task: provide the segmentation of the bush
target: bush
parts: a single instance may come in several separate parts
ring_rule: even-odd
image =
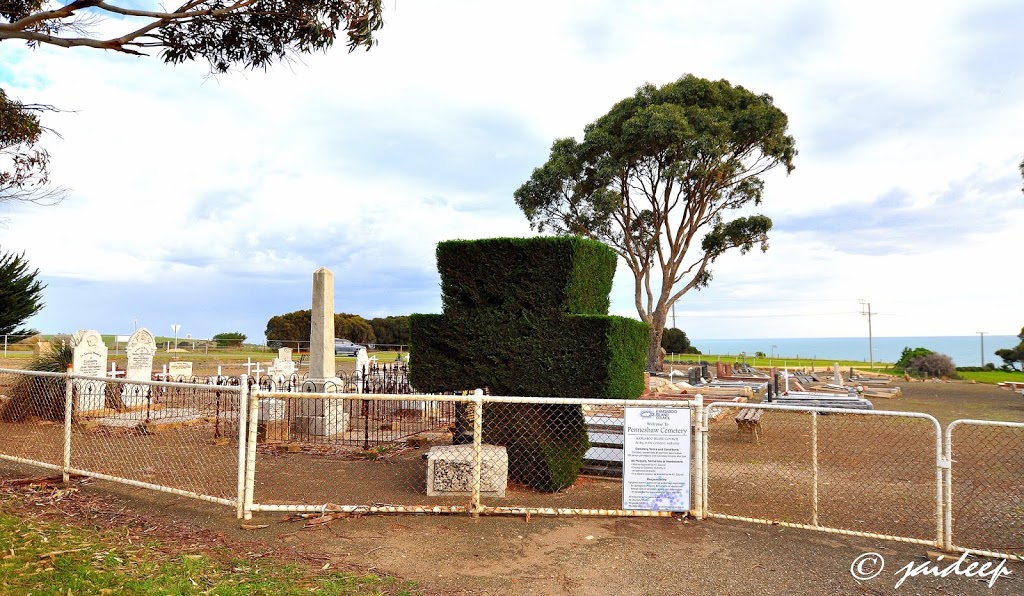
[[[667,353],[687,353],[692,347],[688,338],[685,332],[677,328],[665,328],[661,340],[661,347],[665,349]]]
[[[908,369],[912,360],[919,357],[929,355],[935,353],[923,347],[913,348],[905,347],[902,352],[900,359],[895,363],[894,368],[904,370]]]
[[[211,338],[215,342],[217,346],[222,348],[229,347],[240,347],[247,338],[247,336],[240,332],[226,332],[224,333],[218,333]],[[191,342],[183,342],[187,345],[183,346],[179,342],[178,347],[188,347]]]
[[[35,418],[55,421],[64,419],[65,407],[65,394],[66,380],[62,377],[35,377],[18,375],[17,380],[11,389],[6,403],[0,405],[0,420],[14,422]],[[33,371],[64,373],[73,362],[73,352],[70,341],[60,341],[55,337],[52,350],[34,357],[26,368]]]
[[[926,355],[918,356],[911,360],[906,370],[910,372],[914,372],[934,377],[956,377],[956,368],[953,362],[949,356],[939,353],[930,352]]]

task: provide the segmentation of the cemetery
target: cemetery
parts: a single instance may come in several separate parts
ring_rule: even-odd
[[[723,517],[950,546],[949,533],[976,548],[1004,548],[1019,533],[1014,521],[976,524],[974,503],[957,497],[965,487],[986,487],[985,516],[1013,520],[1024,463],[995,450],[965,449],[966,445],[999,445],[1017,431],[1011,424],[996,428],[880,408],[835,367],[828,378],[717,362],[645,375],[646,325],[606,314],[614,255],[599,243],[562,239],[455,241],[439,245],[443,314],[412,316],[413,342],[409,361],[380,363],[359,352],[351,373],[339,371],[333,348],[333,275],[325,268],[313,273],[311,348],[305,375],[288,347],[267,362],[245,362],[245,376],[199,373],[190,361],[179,360],[154,368],[154,334],[142,327],[127,340],[124,369],[111,362],[97,330],[83,330],[71,337],[71,375],[27,376],[0,369],[0,458],[231,506],[244,518],[276,512],[349,513],[428,513]],[[900,394],[876,382],[872,399],[900,402]],[[954,475],[940,464],[958,447]]]

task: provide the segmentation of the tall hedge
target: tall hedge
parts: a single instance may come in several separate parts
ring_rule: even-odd
[[[507,238],[439,243],[436,254],[442,281],[443,315],[411,315],[411,384],[429,393],[489,386],[494,395],[581,398],[635,398],[641,394],[649,329],[640,321],[607,315],[617,255],[602,243],[577,237],[519,239]],[[589,444],[581,407],[562,405],[492,404],[484,412],[484,440],[508,448],[510,477],[542,490],[555,491],[573,484]]]

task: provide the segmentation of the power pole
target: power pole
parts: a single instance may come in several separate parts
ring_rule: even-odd
[[[673,328],[677,328],[676,321],[675,309],[675,305],[673,302],[672,307],[672,322]]]
[[[869,355],[870,367],[873,371],[873,343],[872,320],[872,315],[877,313],[872,312],[870,303],[864,300],[860,300],[861,308],[861,314],[866,316],[868,321],[869,335]]]
[[[981,342],[980,347],[981,363],[981,367],[985,366],[984,338],[985,331],[983,331],[981,332],[975,332],[980,335],[980,340]]]

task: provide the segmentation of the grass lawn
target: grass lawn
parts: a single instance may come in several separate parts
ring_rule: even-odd
[[[0,503],[0,594],[266,594],[411,594],[412,585],[373,575],[358,575],[306,568],[263,558],[257,561],[241,558],[227,551],[214,551],[193,554],[181,552],[179,545],[163,543],[153,540],[128,537],[123,531],[95,530],[27,520],[7,512],[4,501]]]

